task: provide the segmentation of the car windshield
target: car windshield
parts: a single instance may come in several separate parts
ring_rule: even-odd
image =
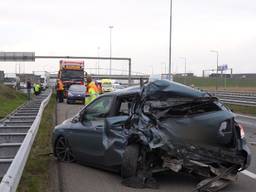
[[[69,89],[69,91],[83,92],[87,91],[86,90],[86,87],[83,85],[71,85]]]
[[[81,70],[63,70],[61,74],[62,81],[63,80],[83,80],[84,78],[84,72]]]
[[[112,84],[110,83],[102,83],[102,86],[105,87],[112,87]]]

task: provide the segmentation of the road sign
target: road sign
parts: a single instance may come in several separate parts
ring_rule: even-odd
[[[19,61],[20,62],[25,61],[23,62],[28,61],[35,61],[35,52],[0,52],[0,61],[9,62],[15,62]]]
[[[218,67],[218,71],[224,71],[228,70],[228,65],[226,64],[222,64],[224,65],[219,65]]]

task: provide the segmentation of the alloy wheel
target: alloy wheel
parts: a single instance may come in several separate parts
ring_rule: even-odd
[[[55,148],[55,153],[58,160],[65,162],[73,162],[74,160],[75,159],[71,149],[69,145],[67,140],[63,137],[61,137],[56,141]]]

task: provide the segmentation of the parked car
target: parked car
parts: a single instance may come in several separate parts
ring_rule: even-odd
[[[55,157],[61,161],[76,161],[83,164],[119,172],[124,179],[124,184],[131,186],[138,184],[133,178],[137,178],[143,185],[148,186],[146,182],[152,181],[153,173],[160,171],[186,172],[195,175],[200,175],[206,179],[199,183],[198,188],[213,191],[213,188],[222,188],[234,180],[238,172],[247,168],[250,163],[251,155],[245,140],[243,127],[235,121],[233,113],[216,98],[204,92],[173,82],[165,80],[158,80],[145,85],[142,89],[138,87],[128,88],[102,95],[86,106],[74,117],[55,127],[53,134],[53,149]]]
[[[67,102],[68,104],[73,103],[80,102],[84,103],[85,98],[86,94],[86,87],[83,85],[74,84],[70,86],[68,90],[67,98]]]

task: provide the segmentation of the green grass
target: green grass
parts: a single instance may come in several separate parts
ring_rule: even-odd
[[[241,106],[237,105],[229,104],[224,104],[227,106],[231,109],[232,109],[233,112],[246,115],[256,116],[256,107]]]
[[[2,84],[0,84],[0,119],[3,118],[15,109],[26,101],[26,95],[15,90],[16,89],[10,88]]]
[[[42,192],[49,191],[50,175],[50,165],[52,158],[49,154],[51,153],[51,141],[52,129],[55,125],[55,119],[56,99],[53,94],[50,101],[43,114],[40,126],[31,151],[26,165],[17,191],[20,192]]]

